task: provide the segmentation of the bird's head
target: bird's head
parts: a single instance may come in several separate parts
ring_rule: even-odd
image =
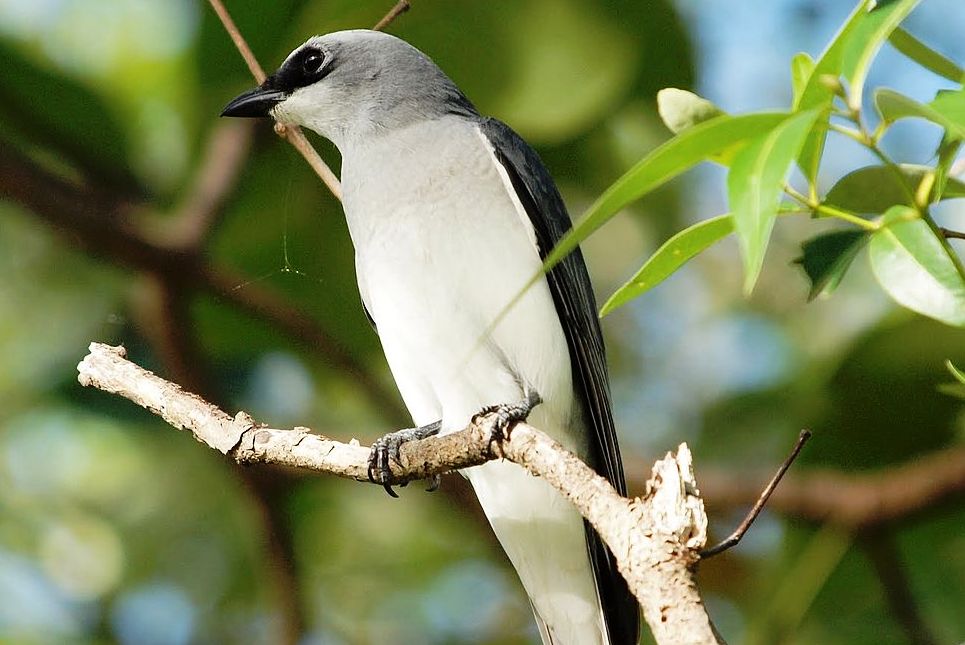
[[[273,117],[281,123],[304,126],[330,139],[340,148],[353,139],[451,113],[475,114],[474,108],[447,76],[426,56],[406,42],[388,34],[366,30],[351,30],[313,37],[292,52],[277,71],[272,74],[259,86],[235,98],[223,109],[222,116],[247,117]]]

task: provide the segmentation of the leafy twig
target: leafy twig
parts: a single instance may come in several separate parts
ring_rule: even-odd
[[[813,212],[843,220],[867,230],[875,230],[879,227],[873,222],[865,219],[856,214],[811,199],[798,191],[788,184],[785,184],[784,191],[787,195]]]

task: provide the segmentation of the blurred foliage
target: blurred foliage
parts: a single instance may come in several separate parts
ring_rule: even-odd
[[[412,486],[395,502],[377,488],[324,478],[241,470],[125,402],[77,387],[74,368],[90,340],[125,344],[134,359],[171,377],[179,358],[152,333],[151,281],[107,257],[85,254],[74,231],[51,226],[13,199],[0,201],[0,567],[0,642],[281,643],[297,609],[303,643],[525,643],[536,639],[529,608],[510,568],[456,481],[431,496]],[[963,332],[896,308],[876,289],[866,264],[855,263],[833,297],[805,304],[810,286],[793,262],[803,236],[828,223],[785,219],[775,229],[754,295],[745,301],[732,239],[715,244],[606,321],[618,423],[626,454],[653,455],[687,439],[698,453],[698,466],[740,471],[777,463],[801,426],[816,431],[800,467],[876,470],[963,441],[961,402],[935,390],[950,379],[943,362],[965,365]],[[656,92],[667,86],[696,89],[729,114],[794,100],[787,63],[800,48],[817,57],[851,7],[830,0],[763,3],[605,0],[420,1],[390,29],[430,54],[484,111],[506,120],[537,146],[577,215],[627,169],[669,136],[657,117]],[[191,0],[0,0],[0,154],[19,154],[67,181],[141,203],[134,213],[169,222],[187,196],[221,106],[253,81],[208,6]],[[357,303],[351,245],[338,205],[301,160],[263,125],[204,254],[246,275],[233,290],[268,289],[310,315],[387,388],[393,387],[377,342]],[[714,617],[732,642],[908,643],[859,540],[767,514],[737,551],[705,564],[700,575]],[[324,357],[217,295],[191,295],[183,330],[197,351],[183,358],[223,406],[277,425],[303,424],[343,438],[357,432],[363,441],[405,421],[371,405],[367,392]],[[633,266],[682,228],[729,209],[713,169],[675,179],[621,213],[583,246],[600,295],[614,292]],[[943,509],[896,528],[893,538],[925,621],[939,643],[965,638],[962,509]],[[954,0],[928,0],[910,16],[896,43],[906,55],[884,48],[869,68],[858,51],[848,75],[919,98],[956,86],[944,78],[965,59],[965,18]],[[392,2],[282,0],[274,3],[230,2],[232,14],[266,69],[313,33],[372,25]],[[939,140],[938,128],[919,128],[899,99],[885,150],[916,165],[940,163],[953,176],[958,149]],[[829,139],[818,181],[825,188],[848,171],[875,162],[854,147]],[[723,226],[669,245],[654,274],[662,278],[727,231]],[[934,209],[937,223],[964,229],[960,199]],[[794,69],[801,94],[814,59],[798,56]],[[729,531],[734,516],[714,516],[715,531]],[[319,140],[320,153],[337,168],[334,148]],[[906,61],[915,52],[936,75]],[[952,176],[945,194],[960,189]]]

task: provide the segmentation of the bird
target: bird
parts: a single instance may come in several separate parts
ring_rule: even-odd
[[[347,30],[312,37],[293,51],[263,83],[228,102],[221,116],[259,118],[305,127],[330,140],[339,152],[343,208],[355,253],[356,276],[363,307],[379,338],[387,363],[415,427],[390,434],[373,444],[369,476],[392,492],[388,464],[404,441],[462,430],[480,411],[496,411],[506,423],[524,417],[587,462],[625,496],[626,486],[612,414],[604,345],[588,273],[579,248],[538,279],[544,259],[572,225],[557,186],[536,152],[511,128],[495,118],[483,116],[457,86],[427,55],[398,37],[372,30]],[[463,471],[528,597],[543,645],[627,645],[639,641],[639,607],[603,541],[572,505],[547,483],[508,461],[493,461]]]

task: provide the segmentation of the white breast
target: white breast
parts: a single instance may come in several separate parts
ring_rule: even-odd
[[[416,424],[422,425],[442,419],[444,432],[463,428],[474,413],[489,405],[521,400],[524,384],[536,389],[544,399],[529,420],[579,453],[584,431],[574,413],[573,383],[566,342],[547,283],[541,279],[492,329],[492,324],[541,266],[533,229],[486,140],[476,125],[463,119],[451,118],[422,123],[360,142],[343,151],[342,179],[345,211],[356,252],[358,280],[363,301],[375,321],[390,368]],[[512,464],[490,463],[467,473],[491,523],[556,644],[601,642],[600,610],[579,514],[553,489]]]
[[[443,419],[445,428],[461,427],[482,406],[520,399],[522,380],[538,390],[560,421],[568,421],[571,380],[567,347],[546,282],[541,280],[487,337],[490,325],[541,266],[532,228],[507,190],[490,150],[475,125],[461,119],[452,118],[423,123],[369,140],[346,155],[343,162],[345,209],[356,253],[358,279],[363,299],[375,321],[389,362],[406,401],[419,423]]]

